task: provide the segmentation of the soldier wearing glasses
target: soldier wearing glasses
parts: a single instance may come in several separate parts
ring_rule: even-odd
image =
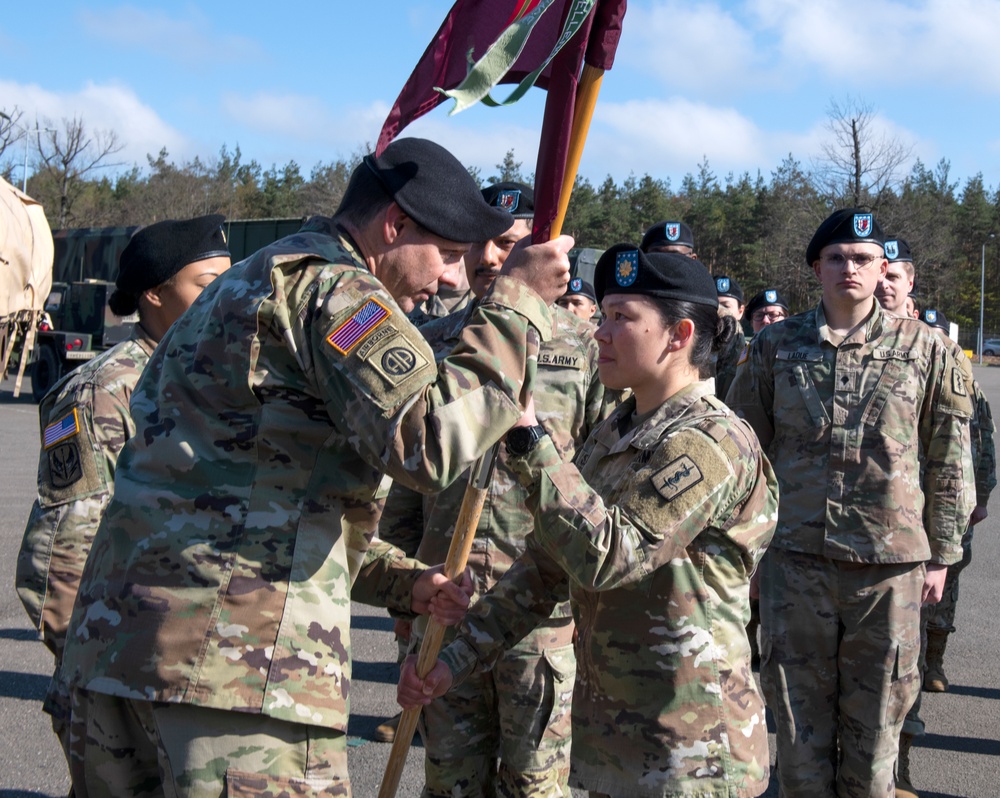
[[[755,335],[767,326],[786,319],[789,314],[789,306],[778,290],[774,288],[767,288],[754,296],[747,307],[747,313],[750,319],[753,331]]]
[[[948,565],[962,559],[961,540],[974,500],[969,424],[973,409],[962,376],[944,341],[919,321],[888,315],[872,296],[887,267],[881,230],[872,214],[852,207],[835,212],[819,226],[806,251],[806,260],[823,285],[819,306],[757,333],[726,401],[752,424],[777,472],[781,494],[776,535],[758,573],[762,616],[761,671],[763,689],[776,720],[780,786],[783,796],[893,796],[894,770],[902,722],[921,685],[918,668],[920,605],[940,600]]]

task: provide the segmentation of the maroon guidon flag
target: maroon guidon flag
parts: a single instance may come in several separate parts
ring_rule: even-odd
[[[449,99],[455,99],[454,113],[478,101],[493,106],[516,102],[533,84],[548,90],[535,172],[535,218],[532,238],[535,242],[546,241],[555,218],[566,165],[578,83],[583,62],[603,71],[611,68],[620,35],[627,0],[457,0],[400,93],[381,130],[376,149],[379,155],[405,126]],[[489,94],[493,86],[512,83],[518,84],[508,98],[499,102]]]

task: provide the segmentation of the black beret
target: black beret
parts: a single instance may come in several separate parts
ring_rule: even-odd
[[[936,327],[950,334],[950,326],[945,314],[941,311],[930,309],[926,309],[920,312],[919,319],[932,327]]]
[[[859,208],[847,208],[836,211],[823,221],[816,231],[806,250],[806,261],[811,266],[819,257],[820,251],[827,245],[845,243],[869,243],[884,246],[884,236],[880,226],[872,213]]]
[[[186,220],[165,220],[142,228],[134,234],[120,256],[116,286],[122,292],[136,296],[146,290],[162,284],[190,263],[215,257],[230,256],[224,231],[222,227],[225,217],[217,214]]]
[[[738,282],[733,278],[723,275],[714,277],[716,285],[717,293],[719,297],[727,296],[736,299],[740,304],[744,304],[744,294]]]
[[[482,189],[481,193],[488,205],[507,210],[514,219],[532,219],[534,215],[534,196],[532,188],[522,183],[514,182],[500,182]]]
[[[747,315],[752,317],[753,313],[758,309],[770,306],[778,306],[783,308],[787,311],[791,310],[783,297],[777,289],[770,288],[761,291],[752,298],[747,307]]]
[[[683,222],[677,221],[662,221],[649,228],[644,235],[640,245],[641,250],[648,253],[651,248],[672,245],[687,246],[694,249],[694,243],[693,234],[690,227]]]
[[[908,244],[904,239],[898,238],[888,239],[884,242],[884,248],[886,259],[890,262],[912,262],[912,257],[910,248]]]
[[[585,296],[595,302],[597,301],[595,290],[592,284],[578,277],[575,277],[570,280],[564,295],[580,295]]]
[[[497,237],[511,227],[511,215],[503,210],[489,206],[483,199],[478,186],[464,166],[446,149],[429,140],[417,138],[403,138],[392,141],[379,157],[369,153],[362,161],[403,211],[431,233],[451,241],[466,243],[484,241]]]
[[[644,253],[633,244],[624,243],[615,245],[604,253],[599,260],[595,272],[595,292],[600,302],[608,294],[637,294],[678,300],[718,307],[718,298],[715,282],[705,266],[695,259],[679,253]]]

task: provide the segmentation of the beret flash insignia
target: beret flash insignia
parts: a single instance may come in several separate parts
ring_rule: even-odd
[[[579,292],[582,288],[582,282],[581,278],[572,278],[569,284],[570,291]]]
[[[638,274],[638,252],[634,250],[619,252],[616,257],[615,279],[619,286],[623,287],[627,287],[631,285],[636,281]]]
[[[716,284],[718,294],[724,294],[730,290],[730,279],[726,277],[721,277],[716,279]]]
[[[865,238],[871,235],[873,223],[873,215],[870,213],[854,214],[853,221],[853,229],[856,236],[860,238]]]
[[[680,224],[675,222],[667,222],[665,225],[665,237],[670,241],[677,241],[680,235]]]
[[[769,290],[771,289],[765,291],[765,300],[769,303],[775,303],[777,300],[777,294],[776,290]]]
[[[935,324],[937,321],[937,314],[936,310],[927,310],[925,313],[925,319],[928,324]]]
[[[521,192],[520,190],[506,190],[499,193],[495,202],[496,206],[504,209],[513,214],[516,210],[519,204]]]
[[[885,242],[884,246],[885,256],[889,259],[893,259],[897,257],[899,253],[898,242],[895,240],[890,240]]]

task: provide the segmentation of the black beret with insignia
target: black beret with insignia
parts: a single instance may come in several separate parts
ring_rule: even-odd
[[[744,294],[740,285],[735,279],[724,275],[718,275],[714,277],[716,285],[717,293],[720,298],[724,296],[734,298],[742,305],[744,302]]]
[[[462,164],[446,149],[429,140],[417,138],[403,138],[392,141],[379,157],[369,153],[362,161],[403,211],[431,233],[451,241],[466,243],[485,241],[500,235],[511,227],[511,216],[507,211],[490,206],[485,202],[477,184]]]
[[[718,296],[715,282],[705,266],[695,259],[679,253],[645,253],[633,244],[624,243],[613,246],[602,255],[595,270],[595,292],[599,301],[609,294],[637,294],[684,301],[718,307]]]
[[[534,196],[532,188],[523,183],[513,182],[499,182],[481,190],[483,197],[490,206],[501,208],[509,212],[514,219],[532,219],[534,215]]]
[[[933,309],[926,309],[920,312],[919,319],[932,327],[936,327],[950,334],[950,326],[944,312]]]
[[[747,315],[752,317],[753,313],[758,309],[770,306],[777,306],[781,307],[787,311],[790,311],[789,306],[784,298],[777,289],[769,288],[761,291],[754,296],[750,301],[747,307]]]
[[[642,239],[640,246],[641,251],[648,253],[652,248],[671,246],[686,246],[694,249],[694,241],[692,229],[682,221],[668,221],[656,223],[647,230]]]
[[[575,277],[570,280],[564,295],[580,295],[585,296],[595,302],[597,301],[596,293],[592,284],[578,277]]]
[[[836,211],[820,224],[806,250],[806,261],[811,266],[819,257],[821,250],[828,245],[847,243],[869,243],[884,246],[884,234],[873,213],[857,208],[844,208]]]
[[[886,259],[890,262],[913,262],[910,248],[908,244],[904,239],[897,238],[887,239],[884,243],[884,248]]]
[[[135,233],[121,254],[115,292],[121,300],[123,294],[137,299],[142,292],[163,284],[190,263],[215,257],[230,256],[225,234],[222,227],[225,217],[217,213],[188,220],[165,220],[142,228]]]

